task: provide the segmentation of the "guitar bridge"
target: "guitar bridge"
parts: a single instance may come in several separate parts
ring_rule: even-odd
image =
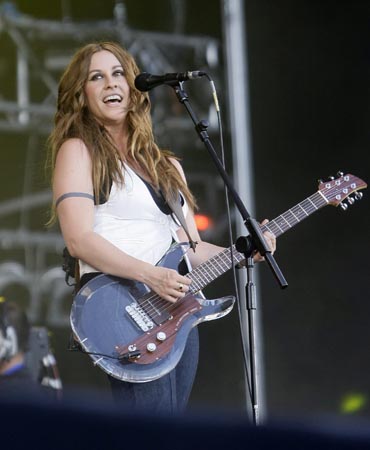
[[[137,303],[133,302],[125,308],[127,312],[133,320],[140,328],[142,331],[146,332],[150,330],[154,327],[154,323],[150,317]]]

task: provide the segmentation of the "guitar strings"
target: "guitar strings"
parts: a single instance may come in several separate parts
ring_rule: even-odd
[[[277,237],[328,203],[326,198],[321,195],[319,191],[312,195],[288,210],[276,218],[261,227],[262,232],[270,231]],[[216,264],[222,269],[221,275],[226,270],[231,269],[231,251],[238,253],[233,245],[231,249],[229,248],[222,251],[210,259],[193,270],[188,276],[195,285],[189,289],[189,293],[194,294],[203,288],[204,280],[210,270],[212,273],[212,263],[216,272],[212,274],[218,276]],[[139,304],[148,315],[159,315],[166,312],[168,313],[176,309],[176,305],[180,304],[182,299],[175,303],[171,303],[163,299],[158,294],[154,293],[150,296],[141,300]],[[336,184],[325,189],[329,194],[339,188]],[[229,265],[223,266],[225,258],[228,259]],[[216,277],[210,275],[208,282],[213,281]],[[206,265],[209,266],[208,271],[202,270]],[[287,214],[291,214],[291,218],[287,217]]]
[[[231,250],[229,248],[222,251],[201,265],[185,276],[192,279],[194,285],[190,287],[189,294],[195,294],[205,285],[227,270],[231,269]],[[163,299],[158,294],[154,293],[149,297],[145,298],[138,302],[145,312],[152,317],[155,315],[157,316],[165,312],[169,313],[175,309],[176,305],[179,305],[182,299],[175,303],[171,303]],[[208,265],[212,267],[212,262],[214,271],[210,268],[206,271],[203,267]],[[239,261],[244,258],[239,252]],[[233,252],[238,253],[233,245]],[[206,284],[203,279],[208,277],[207,282]],[[210,270],[213,276],[208,275]],[[221,270],[217,271],[217,265]]]

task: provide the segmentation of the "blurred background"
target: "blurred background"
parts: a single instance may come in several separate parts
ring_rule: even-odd
[[[317,191],[319,178],[325,180],[341,171],[369,181],[370,57],[370,1],[350,0],[324,1],[216,0],[164,0],[153,2],[146,0],[77,0],[0,1],[0,133],[1,150],[0,181],[0,295],[23,304],[33,324],[46,327],[64,388],[91,388],[109,396],[105,374],[91,364],[89,357],[68,350],[70,309],[73,289],[66,284],[62,264],[63,242],[58,227],[46,228],[51,192],[44,166],[46,151],[45,142],[52,125],[59,76],[75,49],[87,41],[113,39],[122,43],[135,56],[142,70],[155,74],[203,69],[214,79],[222,116],[226,167],[250,213],[258,220],[275,218]],[[261,409],[275,417],[328,415],[370,417],[369,352],[369,205],[367,189],[362,200],[349,206],[347,211],[328,205],[279,238],[275,258],[289,285],[282,291],[266,263],[256,269],[258,308],[258,353],[260,368]],[[200,230],[204,239],[229,246],[228,219],[223,182],[195,130],[192,122],[170,87],[162,86],[151,91],[154,127],[159,144],[179,156],[207,224]],[[201,359],[190,407],[244,411],[249,401],[245,378],[238,307],[228,317],[201,325]],[[209,120],[209,136],[220,156],[220,134],[210,86],[205,78],[186,83],[189,100],[199,118]],[[203,290],[209,299],[235,293],[231,272]],[[240,230],[240,217],[231,199],[231,220],[235,238]],[[242,276],[238,295],[244,296]]]

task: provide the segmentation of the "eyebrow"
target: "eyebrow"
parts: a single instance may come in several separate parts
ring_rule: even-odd
[[[103,70],[99,69],[93,69],[88,72],[90,74],[94,72],[100,72]],[[117,68],[121,68],[123,71],[123,66],[119,64],[120,65],[116,65],[111,68],[113,70]]]

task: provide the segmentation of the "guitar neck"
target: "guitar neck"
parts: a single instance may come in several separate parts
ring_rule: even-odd
[[[261,226],[262,232],[269,231],[273,233],[277,237],[284,233],[291,228],[321,208],[327,205],[329,203],[322,194],[318,191],[304,200],[266,224]]]
[[[235,245],[222,251],[198,266],[187,275],[192,281],[191,288],[191,292],[195,293],[202,289],[210,283],[229,270],[235,265],[245,259],[244,255],[236,250]],[[284,233],[315,212],[328,204],[326,198],[318,191],[312,195],[269,222],[261,226],[262,232],[269,231],[277,237]]]

